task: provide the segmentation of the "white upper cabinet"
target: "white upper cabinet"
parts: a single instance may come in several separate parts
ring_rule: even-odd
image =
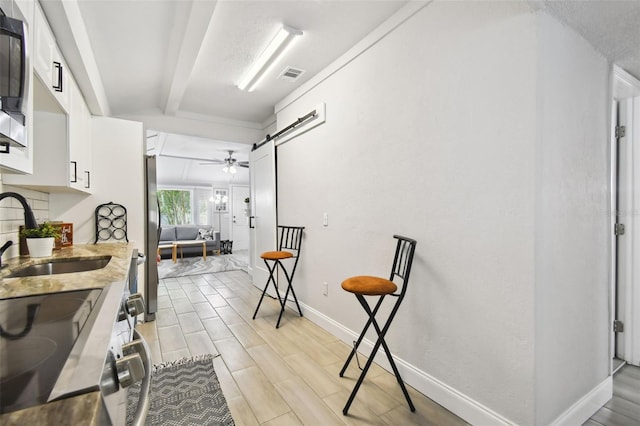
[[[91,159],[92,117],[81,92],[68,70],[56,43],[52,32],[39,4],[36,3],[34,13],[34,52],[32,56],[33,70],[31,81],[31,90],[33,94],[33,110],[32,114],[33,128],[31,142],[33,153],[33,170],[31,175],[9,174],[3,175],[3,183],[31,188],[47,192],[73,192],[92,193],[92,163]]]
[[[79,89],[73,80],[69,78],[70,109],[70,113],[68,117],[69,143],[69,159],[71,168],[70,173],[71,182],[71,187],[84,192],[92,192],[91,181],[92,166],[91,155],[91,122],[92,118],[89,110]]]
[[[58,48],[53,34],[39,4],[35,7],[34,45],[33,66],[34,70],[45,85],[51,92],[63,109],[68,112],[69,108],[70,92],[69,88],[70,79],[66,64]]]
[[[74,81],[69,79],[69,91],[72,95],[70,101],[70,114],[63,110],[52,93],[38,77],[34,82],[34,124],[33,128],[34,160],[33,175],[3,175],[3,183],[49,192],[73,192],[92,193],[91,170],[91,116],[82,96]]]

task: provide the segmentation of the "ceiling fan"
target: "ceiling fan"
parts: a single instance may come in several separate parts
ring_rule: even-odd
[[[225,172],[233,174],[237,171],[236,167],[249,168],[249,161],[237,161],[233,156],[234,151],[229,149],[229,157],[222,160],[215,159],[205,162],[199,164],[204,165],[224,165],[223,170]]]

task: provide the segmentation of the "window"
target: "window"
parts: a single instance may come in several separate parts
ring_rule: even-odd
[[[182,188],[159,188],[157,192],[160,204],[161,216],[161,223],[169,225],[179,225],[188,224],[213,226],[216,212],[226,213],[228,208],[228,189],[216,189],[214,190],[210,187],[194,187],[186,188]]]
[[[190,224],[192,223],[192,214],[191,191],[182,189],[159,189],[157,192],[158,199],[160,204],[161,217],[162,223],[173,225]]]

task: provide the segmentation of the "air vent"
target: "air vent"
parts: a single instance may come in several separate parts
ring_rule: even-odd
[[[294,81],[300,77],[305,71],[300,69],[293,68],[288,66],[280,73],[279,78],[286,80],[293,81]]]

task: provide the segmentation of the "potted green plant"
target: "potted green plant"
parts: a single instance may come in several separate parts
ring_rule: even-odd
[[[51,256],[54,246],[55,238],[60,238],[61,234],[60,228],[55,226],[48,222],[44,222],[36,228],[24,228],[21,232],[21,236],[26,237],[27,245],[31,257],[44,257]]]

